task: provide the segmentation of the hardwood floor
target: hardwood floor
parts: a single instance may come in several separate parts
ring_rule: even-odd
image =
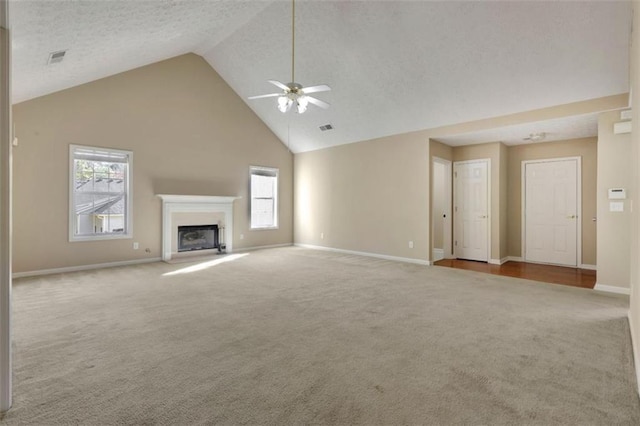
[[[494,265],[482,262],[454,259],[444,259],[435,262],[434,265],[470,270],[498,275],[522,278],[544,282],[593,289],[596,282],[596,271],[558,266],[534,264],[530,263],[509,261],[502,265]]]

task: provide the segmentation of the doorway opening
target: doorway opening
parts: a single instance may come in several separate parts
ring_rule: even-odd
[[[434,157],[432,163],[433,178],[432,205],[432,258],[434,262],[445,258],[449,259],[453,257],[452,243],[452,216],[451,212],[452,206],[452,165],[451,161],[436,157]]]

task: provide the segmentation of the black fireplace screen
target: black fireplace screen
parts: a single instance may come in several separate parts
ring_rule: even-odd
[[[197,225],[193,226],[178,226],[178,252],[198,250],[213,249],[219,248],[219,232],[218,225]]]

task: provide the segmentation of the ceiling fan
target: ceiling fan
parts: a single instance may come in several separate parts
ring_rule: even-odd
[[[282,90],[282,92],[248,97],[249,100],[273,97],[278,97],[278,108],[281,112],[286,113],[294,106],[294,110],[300,114],[304,113],[307,109],[309,103],[313,104],[324,109],[329,108],[329,104],[314,97],[308,96],[309,94],[318,92],[331,91],[330,87],[325,84],[305,87],[295,81],[295,0],[292,0],[292,75],[291,82],[286,84],[276,80],[269,80],[267,81]]]

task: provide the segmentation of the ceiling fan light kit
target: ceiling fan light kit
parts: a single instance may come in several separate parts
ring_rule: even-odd
[[[300,114],[305,112],[309,103],[309,97],[305,95],[300,85],[295,83],[289,83],[283,94],[278,96],[278,108],[281,112],[285,113],[289,111],[294,104],[295,106],[295,111]]]
[[[532,133],[528,136],[530,137],[523,138],[523,140],[528,141],[534,142],[538,142],[544,140],[546,137],[546,133],[544,132],[540,132],[538,133]]]
[[[295,111],[300,114],[305,112],[307,108],[308,104],[308,100],[303,96],[298,97],[294,99],[291,95],[285,96],[283,95],[278,98],[278,108],[281,112],[285,113],[291,109],[292,105],[295,105]]]
[[[277,97],[277,104],[278,110],[284,113],[288,112],[294,106],[293,110],[300,114],[304,113],[310,103],[324,109],[329,108],[329,104],[314,97],[308,96],[308,94],[317,92],[330,91],[330,87],[326,85],[320,85],[305,87],[295,81],[295,0],[292,0],[292,78],[290,83],[284,84],[276,80],[268,80],[268,82],[281,89],[282,93],[274,93],[249,97],[249,100],[272,97]]]

